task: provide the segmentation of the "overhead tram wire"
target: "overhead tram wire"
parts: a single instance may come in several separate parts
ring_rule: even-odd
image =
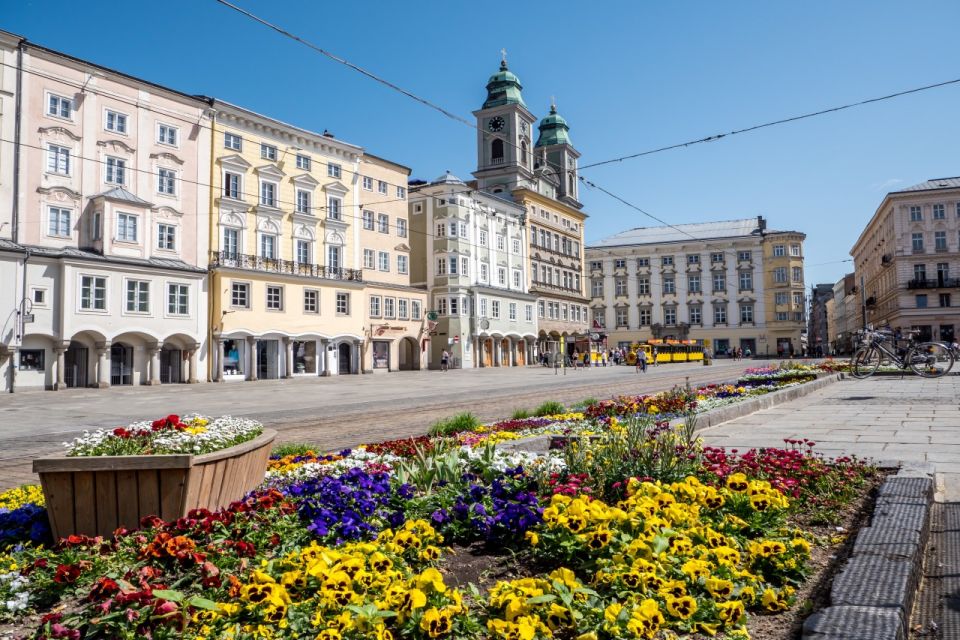
[[[803,114],[784,118],[755,125],[684,142],[626,155],[602,161],[595,162],[579,166],[580,170],[607,165],[667,151],[715,141],[741,134],[837,112],[861,106],[960,83],[959,78],[892,93]]]

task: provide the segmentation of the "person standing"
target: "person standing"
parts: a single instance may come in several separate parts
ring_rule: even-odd
[[[645,350],[641,349],[637,352],[636,364],[636,368],[637,372],[641,372],[645,373],[647,366],[647,355]]]
[[[655,348],[653,348],[651,356],[652,358],[652,362],[653,366],[657,367],[659,366],[658,357],[658,350]]]
[[[448,371],[449,359],[449,352],[445,349],[443,349],[441,357],[441,371]]]

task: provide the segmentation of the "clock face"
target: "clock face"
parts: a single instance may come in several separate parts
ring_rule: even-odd
[[[521,131],[523,134],[527,133],[528,126],[526,122],[521,122],[521,127],[520,125]]]
[[[488,127],[490,131],[495,132],[499,132],[503,130],[505,123],[504,119],[499,116],[492,118],[488,123]]]

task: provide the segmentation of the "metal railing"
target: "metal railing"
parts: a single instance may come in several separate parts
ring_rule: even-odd
[[[912,279],[908,281],[907,286],[908,289],[921,289],[944,288],[955,288],[960,287],[960,279],[956,278],[937,278],[935,279]]]
[[[282,274],[294,275],[325,279],[337,280],[362,281],[362,270],[330,267],[315,264],[268,258],[246,254],[227,252],[220,251],[212,254],[210,268],[227,267]]]

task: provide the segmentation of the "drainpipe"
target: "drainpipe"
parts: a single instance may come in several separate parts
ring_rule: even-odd
[[[14,136],[13,181],[13,190],[11,240],[15,243],[19,241],[19,190],[20,182],[19,178],[20,166],[21,134],[22,102],[22,81],[23,59],[25,48],[25,40],[21,39],[18,45],[16,84]]]
[[[24,252],[21,295],[17,306],[16,339],[16,343],[21,350],[23,343],[23,338],[25,331],[25,320],[27,299],[27,264],[31,256],[30,248],[25,248]],[[10,387],[9,391],[11,394],[15,392],[16,382],[16,377],[18,366],[11,351],[10,356],[11,360],[10,365]]]

